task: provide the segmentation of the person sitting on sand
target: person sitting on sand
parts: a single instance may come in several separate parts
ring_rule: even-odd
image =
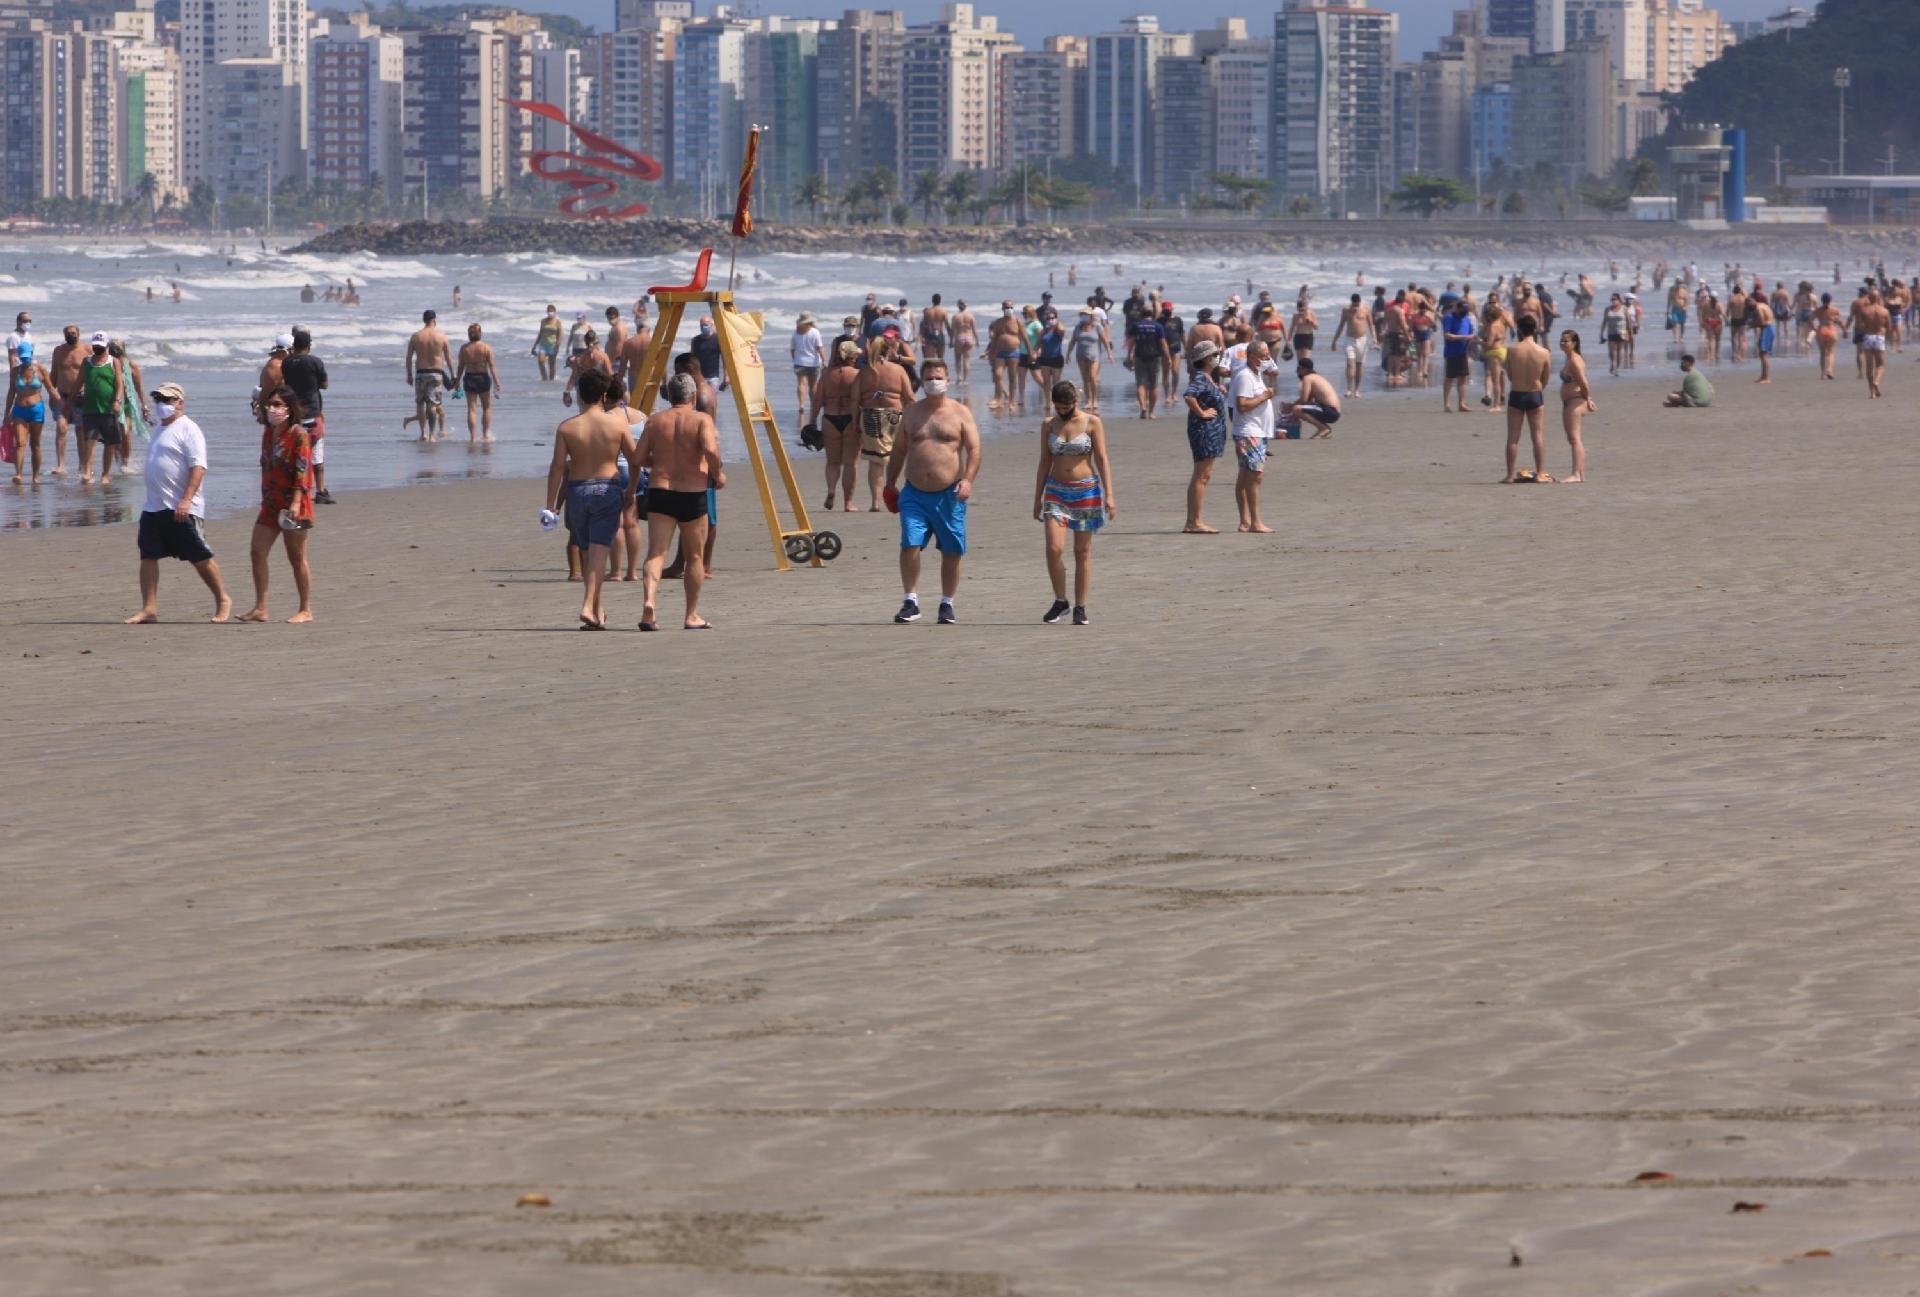
[[[1664,403],[1667,408],[1706,408],[1712,404],[1714,389],[1703,373],[1696,368],[1696,358],[1691,354],[1685,354],[1679,359],[1683,376],[1681,389],[1668,394]]]
[[[656,601],[669,547],[677,534],[683,555],[700,555],[705,549],[708,526],[708,494],[727,485],[714,420],[694,408],[695,382],[689,374],[676,374],[666,387],[670,408],[649,418],[633,463],[650,476],[645,505],[650,543],[643,571],[644,606],[639,628],[643,631],[657,631]],[[705,563],[690,561],[683,564],[685,599],[684,630],[710,629],[712,624],[700,616],[698,604],[707,569]]]

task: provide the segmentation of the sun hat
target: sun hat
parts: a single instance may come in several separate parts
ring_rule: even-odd
[[[1210,340],[1202,339],[1191,348],[1189,354],[1190,363],[1194,365],[1201,365],[1221,354],[1221,348]]]
[[[798,327],[811,327],[816,323],[815,318],[810,312],[801,312],[796,323]]]
[[[182,386],[176,382],[167,382],[153,389],[150,394],[154,399],[176,403],[186,400],[186,394]]]

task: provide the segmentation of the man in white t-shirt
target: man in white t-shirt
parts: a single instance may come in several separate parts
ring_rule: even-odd
[[[1259,517],[1259,496],[1268,446],[1275,426],[1274,391],[1278,371],[1266,344],[1256,339],[1246,345],[1245,365],[1230,378],[1229,396],[1232,419],[1231,429],[1239,466],[1234,492],[1240,515],[1238,531],[1265,534],[1272,531]]]
[[[201,490],[208,464],[205,437],[198,425],[184,413],[185,393],[180,384],[168,382],[151,392],[158,423],[151,430],[145,468],[145,499],[139,525],[141,610],[124,621],[128,624],[156,623],[160,559],[171,558],[190,563],[217,600],[211,622],[227,622],[232,605],[213,554],[203,535],[204,501]]]
[[[802,312],[798,318],[790,343],[791,361],[795,375],[799,413],[796,423],[804,425],[815,387],[825,364],[824,345],[812,313]]]
[[[19,351],[22,345],[32,343],[30,329],[32,316],[26,311],[20,311],[17,316],[15,330],[7,336],[6,345],[10,380],[19,366]]]

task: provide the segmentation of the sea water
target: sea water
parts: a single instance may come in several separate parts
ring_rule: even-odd
[[[48,237],[0,242],[0,305],[32,311],[39,360],[45,364],[67,323],[122,339],[148,390],[166,380],[180,383],[209,444],[208,509],[217,516],[257,506],[259,431],[248,402],[274,336],[304,324],[330,374],[326,396],[328,485],[335,495],[410,484],[545,474],[555,422],[565,417],[559,382],[542,384],[530,349],[546,305],[555,304],[566,326],[581,309],[603,336],[608,305],[628,316],[650,284],[686,282],[694,256],[592,257],[530,252],[490,256],[315,256],[243,242],[168,241],[92,242]],[[977,316],[981,341],[1003,298],[1029,305],[1050,287],[1071,328],[1072,308],[1098,287],[1118,301],[1135,282],[1160,289],[1190,325],[1196,308],[1267,288],[1284,311],[1305,286],[1319,315],[1323,365],[1340,306],[1356,291],[1471,280],[1482,292],[1497,274],[1523,271],[1552,286],[1585,270],[1602,293],[1632,283],[1631,266],[1614,286],[1600,259],[1515,265],[1491,249],[1482,264],[1443,264],[1410,255],[1405,244],[1375,257],[1344,252],[1336,262],[1309,256],[1128,253],[1122,257],[963,254],[898,258],[858,255],[774,254],[741,256],[734,293],[741,309],[765,312],[768,387],[783,436],[794,448],[799,424],[786,341],[800,312],[810,311],[829,340],[871,292],[883,303],[906,298],[917,314],[937,291],[950,310],[964,299]],[[401,422],[414,408],[404,366],[406,343],[425,309],[433,309],[456,351],[475,322],[493,347],[504,391],[495,401],[492,445],[469,445],[464,399],[448,393],[446,438],[427,444]],[[131,522],[142,506],[142,479],[131,473],[106,486],[78,483],[69,447],[67,477],[13,488],[0,473],[0,529]],[[1045,410],[1032,398],[1026,416],[988,414],[991,380],[978,351],[972,381],[964,390],[989,436],[1032,432]],[[1748,269],[1828,285],[1819,244],[1809,241],[1801,266],[1755,266]],[[1133,412],[1124,369],[1104,366],[1103,399],[1110,414]],[[731,462],[746,455],[731,402],[722,397],[722,450]],[[303,285],[321,293],[352,280],[360,305],[300,301]],[[56,438],[50,422],[42,434],[49,468]],[[1665,308],[1648,293],[1648,329]],[[725,287],[725,255],[716,258],[714,286]],[[816,457],[797,451],[810,482]],[[1718,266],[1700,268],[1718,290]]]

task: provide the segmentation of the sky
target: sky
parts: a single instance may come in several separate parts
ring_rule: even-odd
[[[1009,0],[974,0],[976,14],[999,16],[1003,28],[1013,30],[1029,48],[1037,48],[1046,35],[1058,33],[1082,34],[1116,29],[1121,15],[1157,12],[1168,30],[1210,27],[1215,17],[1246,16],[1251,34],[1271,34],[1272,15],[1279,6],[1272,0],[1258,6],[1224,0],[1183,0],[1178,4],[1155,5],[1154,0],[1125,4],[1099,0],[1052,0],[1040,6]],[[1468,0],[1387,0],[1384,6],[1401,14],[1400,58],[1417,59],[1422,52],[1436,47],[1439,36],[1451,29],[1451,14]],[[938,13],[940,0],[750,0],[735,5],[742,12],[779,13],[799,17],[837,18],[847,8],[903,8],[910,23],[930,19]],[[527,10],[567,13],[604,31],[613,26],[613,0],[520,0]],[[1718,0],[1712,5],[1729,19],[1761,18],[1787,7],[1788,0]],[[713,0],[696,0],[696,13],[710,14]]]

